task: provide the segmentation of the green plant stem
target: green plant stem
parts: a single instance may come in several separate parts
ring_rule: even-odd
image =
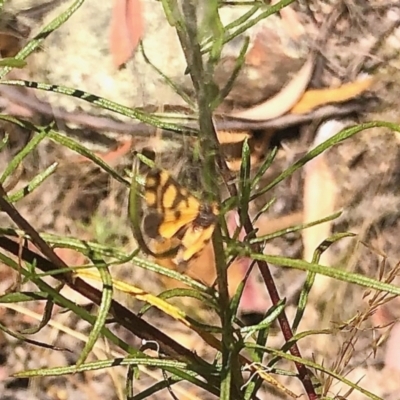
[[[201,153],[204,160],[204,175],[207,192],[214,193],[214,199],[218,196],[215,192],[217,171],[215,159],[218,152],[218,142],[212,118],[211,104],[215,99],[218,92],[213,81],[215,59],[211,60],[205,68],[201,52],[197,27],[197,11],[194,2],[189,0],[182,3],[183,16],[178,19],[184,22],[184,27],[180,24],[176,26],[179,39],[183,49],[196,96],[199,110],[199,134]],[[222,356],[220,398],[228,400],[234,396],[232,390],[238,395],[241,379],[240,368],[234,356],[234,339],[230,313],[226,264],[220,227],[216,227],[213,239],[219,296],[220,314],[222,329]],[[218,12],[217,7],[213,7],[214,13]],[[232,380],[233,373],[237,379]],[[218,19],[218,15],[213,16]]]

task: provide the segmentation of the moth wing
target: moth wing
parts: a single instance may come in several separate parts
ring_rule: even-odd
[[[190,226],[185,233],[182,239],[181,243],[181,247],[178,253],[177,258],[177,263],[189,261],[196,254],[201,252],[205,246],[210,240],[212,236],[215,227],[215,223],[205,228],[197,227]]]
[[[180,241],[178,254],[175,261],[178,263],[187,261],[202,250],[210,239],[214,231],[215,223],[212,223],[208,226],[195,226],[194,222],[199,216],[201,218],[204,208],[198,199],[191,195],[189,191],[174,180],[167,171],[154,169],[147,174],[145,186],[145,201],[150,212],[145,219],[145,230],[152,239],[174,240],[176,244]],[[211,210],[214,215],[218,215],[218,211],[215,207]]]
[[[159,234],[163,237],[169,239],[176,235],[179,231],[192,223],[196,218],[198,214],[198,209],[188,209],[178,210],[170,209],[166,211],[165,209],[163,222],[159,225]]]
[[[176,256],[181,246],[180,242],[179,240],[175,238],[170,238],[172,239],[166,239],[156,240],[152,241],[151,246],[152,250],[155,254],[156,259],[158,255],[168,253],[166,252],[171,252],[171,255],[166,258],[170,259],[174,256]],[[163,257],[159,258],[162,259],[166,259]]]

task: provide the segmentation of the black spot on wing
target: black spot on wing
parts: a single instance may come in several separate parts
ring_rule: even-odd
[[[153,239],[158,238],[159,236],[159,228],[163,221],[163,216],[157,213],[150,213],[145,216],[143,223],[143,228],[146,235]]]
[[[175,197],[171,205],[171,209],[178,209],[181,205],[183,202],[187,208],[188,204],[188,196],[190,196],[186,190],[186,189],[182,188],[179,183],[177,183],[170,175],[169,177],[165,184],[162,188],[161,193],[162,198],[164,198],[166,192],[172,187],[174,188]],[[161,200],[161,204],[165,204],[165,202]]]
[[[178,190],[177,195],[173,203],[173,208],[177,208],[182,207],[182,203],[184,206],[184,207],[188,207],[189,206],[189,202],[188,200],[189,196],[192,196],[185,190],[181,190]]]
[[[154,197],[154,202],[151,206],[163,211],[162,202],[162,196],[161,192],[162,188],[161,186],[162,178],[162,171],[158,169],[153,169],[148,172],[146,176],[145,191],[149,193],[153,193]]]
[[[150,190],[158,188],[160,186],[161,178],[160,174],[160,170],[156,169],[153,169],[149,171],[146,177],[146,181],[145,188],[146,190]]]
[[[182,214],[180,210],[175,210],[174,214],[174,218],[177,220],[180,219],[180,218]]]

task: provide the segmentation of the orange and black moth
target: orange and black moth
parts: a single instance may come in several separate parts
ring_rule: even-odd
[[[146,175],[144,196],[147,210],[143,223],[143,231],[149,238],[161,241],[169,241],[172,247],[176,247],[177,253],[175,260],[177,265],[188,261],[200,253],[211,239],[218,218],[219,210],[217,204],[204,202],[198,199],[171,177],[167,171],[159,169],[151,169]]]

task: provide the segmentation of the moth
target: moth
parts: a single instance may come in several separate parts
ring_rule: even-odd
[[[228,168],[232,171],[236,172],[240,170],[242,161],[243,144],[246,138],[250,149],[250,167],[253,169],[260,165],[268,154],[268,149],[275,131],[271,130],[255,131],[217,131],[217,137],[220,145],[221,151],[225,158]]]
[[[164,170],[153,168],[148,171],[145,181],[144,194],[144,200],[146,207],[146,211],[143,222],[143,230],[146,236],[159,242],[170,244],[171,251],[177,252],[174,261],[178,266],[185,263],[199,255],[211,238],[216,225],[219,213],[219,208],[217,204],[204,202],[198,199],[174,179]],[[155,257],[163,255],[155,253]]]

